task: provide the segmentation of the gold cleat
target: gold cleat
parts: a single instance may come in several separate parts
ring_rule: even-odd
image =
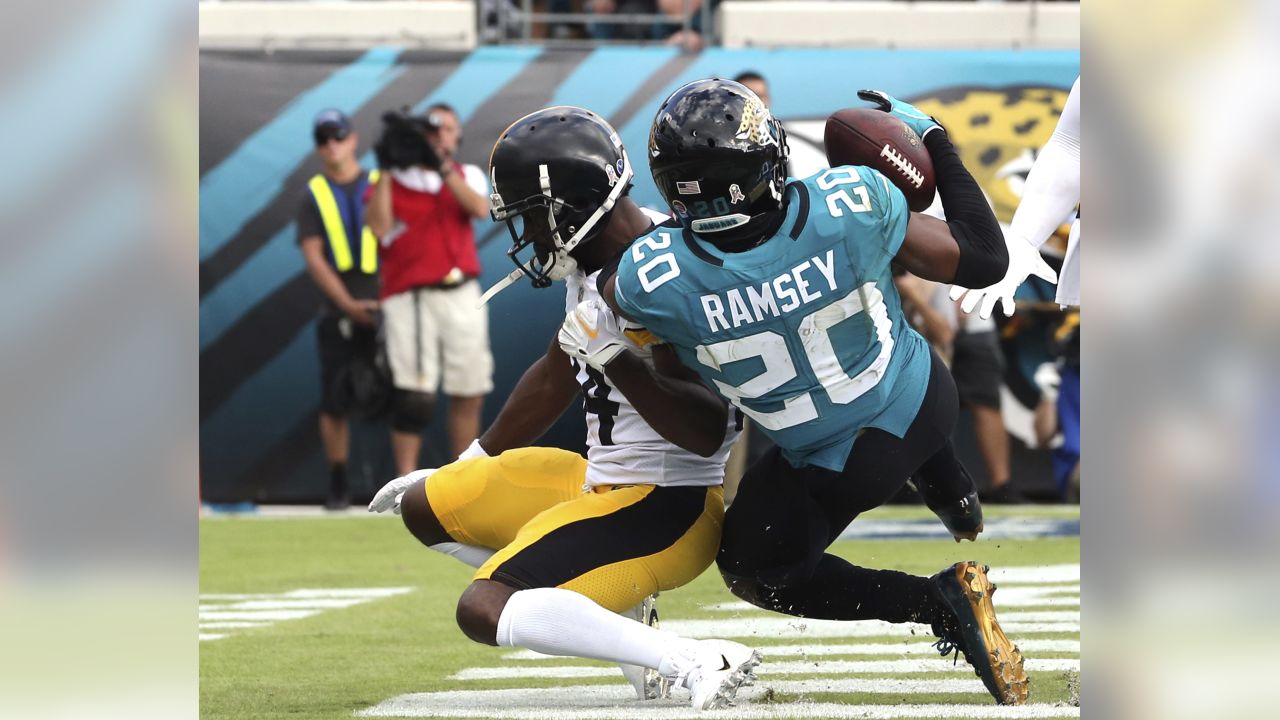
[[[998,703],[1008,705],[1023,705],[1028,699],[1028,679],[1024,669],[1024,660],[1019,650],[1007,637],[999,625],[991,599],[996,587],[987,576],[990,567],[970,561],[958,563],[932,577],[950,613],[949,617],[933,624],[933,632],[940,638],[935,645],[944,656],[956,651],[963,654]]]

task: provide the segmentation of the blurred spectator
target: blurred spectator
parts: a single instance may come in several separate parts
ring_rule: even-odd
[[[949,287],[926,281],[904,273],[894,278],[905,306],[916,327],[948,363],[957,387],[961,406],[971,410],[978,447],[992,483],[980,493],[982,501],[989,504],[1025,503],[1026,499],[1011,482],[1009,439],[1001,410],[1001,389],[1004,365],[994,321],[959,312],[958,304],[948,299]]]
[[[618,23],[594,22],[589,24],[588,31],[591,37],[598,40],[647,40],[654,38],[653,25],[642,23]],[[585,6],[591,14],[603,17],[633,14],[657,15],[658,9],[657,0],[584,0]]]
[[[481,293],[476,278],[481,274],[471,221],[488,215],[488,189],[484,172],[474,165],[464,165],[453,159],[462,137],[459,115],[446,104],[435,104],[421,118],[391,113],[383,117],[387,125],[378,144],[379,163],[386,169],[370,196],[367,221],[381,241],[383,266],[382,294],[388,352],[395,389],[392,405],[392,441],[398,472],[404,474],[418,468],[422,433],[430,421],[440,379],[448,399],[447,423],[451,453],[457,457],[478,436],[484,396],[492,390],[493,362],[489,347],[487,309],[477,304]],[[405,127],[416,144],[408,149],[409,162],[403,149]]]
[[[762,74],[755,71],[744,71],[732,79],[745,86],[757,95],[766,107],[771,107],[771,98],[767,82]]]
[[[1037,441],[1041,447],[1050,447],[1055,479],[1061,496],[1070,502],[1080,502],[1080,417],[1081,413],[1080,394],[1079,312],[1069,312],[1055,332],[1056,361],[1043,363],[1035,372],[1035,382],[1041,393],[1041,399],[1036,408],[1034,424]]]
[[[693,52],[701,50],[706,42],[703,35],[701,7],[704,0],[657,0],[657,9],[668,18],[668,22],[658,24],[656,37],[667,37],[667,44],[682,46],[686,51]],[[713,13],[718,0],[707,0],[709,13]],[[684,30],[683,22],[686,16],[690,18],[689,32]]]
[[[357,161],[358,137],[344,113],[330,109],[317,114],[312,128],[317,154],[323,165],[322,172],[311,178],[301,198],[297,214],[298,241],[310,275],[325,297],[317,329],[322,385],[319,431],[330,471],[330,479],[326,507],[337,510],[350,505],[346,471],[349,447],[348,416],[356,399],[350,383],[358,365],[367,373],[373,371],[377,349],[378,243],[364,222],[363,196],[369,184],[377,181],[378,170],[366,172]]]

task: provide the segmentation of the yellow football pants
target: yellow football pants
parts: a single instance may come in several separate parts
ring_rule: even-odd
[[[426,498],[445,531],[458,542],[491,548],[497,551],[475,574],[475,579],[493,579],[518,588],[561,587],[579,592],[616,613],[629,609],[654,592],[673,589],[692,581],[712,563],[718,549],[724,513],[721,487],[676,487],[636,485],[583,489],[587,462],[575,453],[549,448],[524,448],[490,458],[477,458],[453,463],[430,476],[426,484]]]

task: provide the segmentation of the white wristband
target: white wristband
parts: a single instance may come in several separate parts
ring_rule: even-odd
[[[490,457],[489,455],[479,443],[477,438],[458,456],[457,461],[480,457]]]

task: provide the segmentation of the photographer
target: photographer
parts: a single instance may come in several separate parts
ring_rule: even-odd
[[[488,187],[483,171],[473,165],[462,165],[453,159],[461,140],[459,116],[449,105],[435,104],[419,117],[404,111],[384,114],[384,130],[374,149],[383,172],[369,198],[365,222],[380,239],[382,267],[382,306],[387,348],[395,389],[392,407],[392,442],[398,472],[404,474],[418,468],[422,433],[430,420],[437,388],[441,383],[448,398],[447,422],[452,456],[460,455],[478,435],[484,397],[492,388],[492,357],[489,350],[487,310],[478,306],[480,269],[471,220],[488,216]]]

